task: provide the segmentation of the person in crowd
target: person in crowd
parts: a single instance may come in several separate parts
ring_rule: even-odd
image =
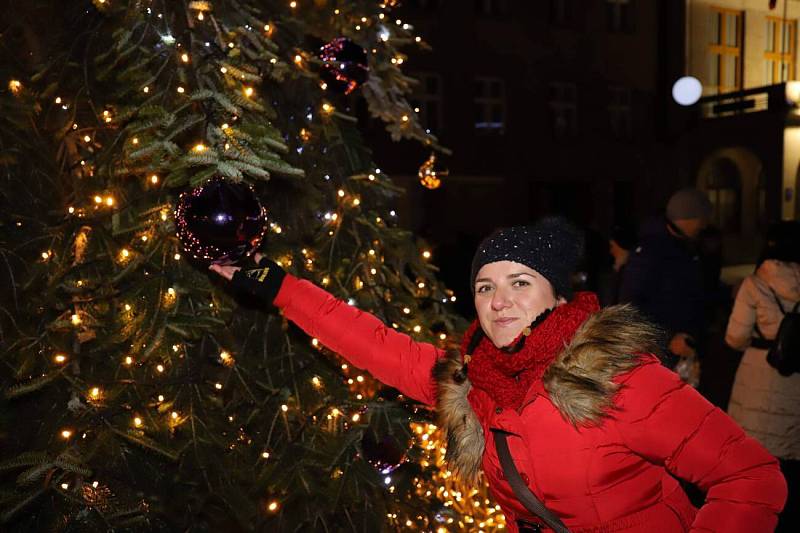
[[[582,251],[578,232],[562,218],[547,218],[531,226],[507,228],[495,232],[478,246],[470,270],[477,318],[466,331],[460,350],[445,351],[398,331],[309,282],[298,279],[267,258],[257,256],[258,268],[212,265],[210,269],[232,281],[232,289],[257,296],[281,310],[283,316],[358,367],[412,399],[436,408],[447,438],[451,468],[466,480],[473,480],[482,468],[494,498],[501,505],[511,532],[544,530],[547,522],[564,531],[553,519],[573,531],[659,532],[714,531],[730,533],[773,530],[787,490],[776,460],[732,421],[657,360],[658,330],[640,317],[632,306],[614,306],[601,310],[594,293],[572,293],[569,278]],[[707,499],[699,509],[691,504],[676,478],[683,478],[707,491]],[[545,509],[538,509],[526,496],[536,497]]]
[[[789,486],[789,500],[781,520],[780,531],[800,531],[800,434],[800,373],[783,376],[767,362],[766,354],[776,335],[786,310],[792,309],[800,299],[800,221],[776,223],[768,231],[766,245],[754,273],[745,278],[739,288],[726,330],[725,341],[733,349],[746,351],[737,370],[727,412],[743,427],[747,434],[758,440],[774,455],[779,458]]]
[[[604,269],[598,277],[597,291],[600,302],[603,307],[619,303],[619,292],[625,269],[630,253],[636,248],[636,233],[632,224],[616,224],[612,229],[608,242],[608,253],[610,257],[609,265]]]
[[[703,271],[698,250],[698,237],[709,222],[713,208],[705,193],[693,188],[684,188],[674,193],[667,203],[665,215],[647,221],[641,228],[638,246],[628,260],[620,290],[620,302],[631,302],[648,318],[667,331],[669,336],[668,351],[673,357],[669,366],[695,369],[682,376],[696,386],[699,379],[697,356],[697,346],[701,346],[706,314],[706,295],[703,279]]]

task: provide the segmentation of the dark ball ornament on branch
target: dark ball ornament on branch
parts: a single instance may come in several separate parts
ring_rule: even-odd
[[[377,436],[373,431],[368,430],[364,432],[361,442],[361,448],[364,459],[382,475],[388,475],[401,466],[406,460],[407,448],[403,448],[394,437],[390,435],[386,435],[382,437]]]
[[[340,94],[349,94],[366,82],[369,74],[366,50],[349,39],[340,36],[320,48],[320,57],[324,63],[321,69],[320,74],[323,89]]]
[[[214,177],[198,187],[181,194],[175,212],[177,235],[185,251],[197,260],[208,263],[228,264],[233,263],[254,252],[260,244],[265,234],[267,217],[266,210],[259,201],[253,189],[249,184],[231,181],[221,177]]]

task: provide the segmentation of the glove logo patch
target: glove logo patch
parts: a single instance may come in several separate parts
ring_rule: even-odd
[[[246,271],[246,275],[250,278],[254,278],[259,282],[263,282],[266,278],[269,272],[270,268],[271,267],[267,267],[262,269],[255,269]]]

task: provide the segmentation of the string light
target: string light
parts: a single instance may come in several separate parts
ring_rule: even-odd
[[[152,184],[157,184],[159,180],[159,178],[156,174],[152,174],[154,175],[151,175],[150,180]]]
[[[255,90],[251,87],[246,87],[244,90],[244,92],[245,96],[249,98],[250,97],[253,95],[254,91]]]
[[[198,143],[193,147],[193,151],[199,153],[203,152],[207,149],[205,145],[201,143]]]
[[[430,259],[431,256],[431,252],[427,250],[424,250],[422,254],[423,258],[428,259]]]
[[[80,315],[76,313],[71,315],[71,321],[73,325],[77,325],[81,324],[82,321]]]
[[[271,512],[276,512],[279,507],[279,505],[277,501],[273,501],[268,504],[268,510]]]
[[[64,354],[58,353],[59,354],[55,354],[53,358],[54,362],[58,364],[62,364],[66,362],[67,358]]]
[[[124,363],[126,366],[130,366],[133,362],[133,358],[130,356],[126,356],[124,360]]]
[[[133,425],[138,428],[142,426],[143,422],[141,418],[137,416],[133,418]]]
[[[13,79],[9,81],[8,86],[11,91],[14,95],[16,95],[20,92],[22,88],[22,84],[19,80]]]
[[[189,56],[186,52],[181,55],[181,59],[184,63],[188,63],[189,61]]]
[[[72,436],[73,432],[72,431],[68,429],[65,429],[61,431],[61,437],[64,439],[68,439]]]

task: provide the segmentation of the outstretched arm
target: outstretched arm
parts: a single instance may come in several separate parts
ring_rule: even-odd
[[[395,388],[412,399],[432,406],[435,402],[435,388],[430,373],[436,360],[444,354],[433,345],[414,341],[411,337],[388,327],[376,317],[349,305],[308,281],[302,280],[284,272],[277,264],[256,256],[260,268],[242,271],[237,267],[213,265],[210,269],[233,281],[234,286],[258,296],[280,309],[285,317],[330,349],[340,354],[355,366],[366,370],[381,382]]]

